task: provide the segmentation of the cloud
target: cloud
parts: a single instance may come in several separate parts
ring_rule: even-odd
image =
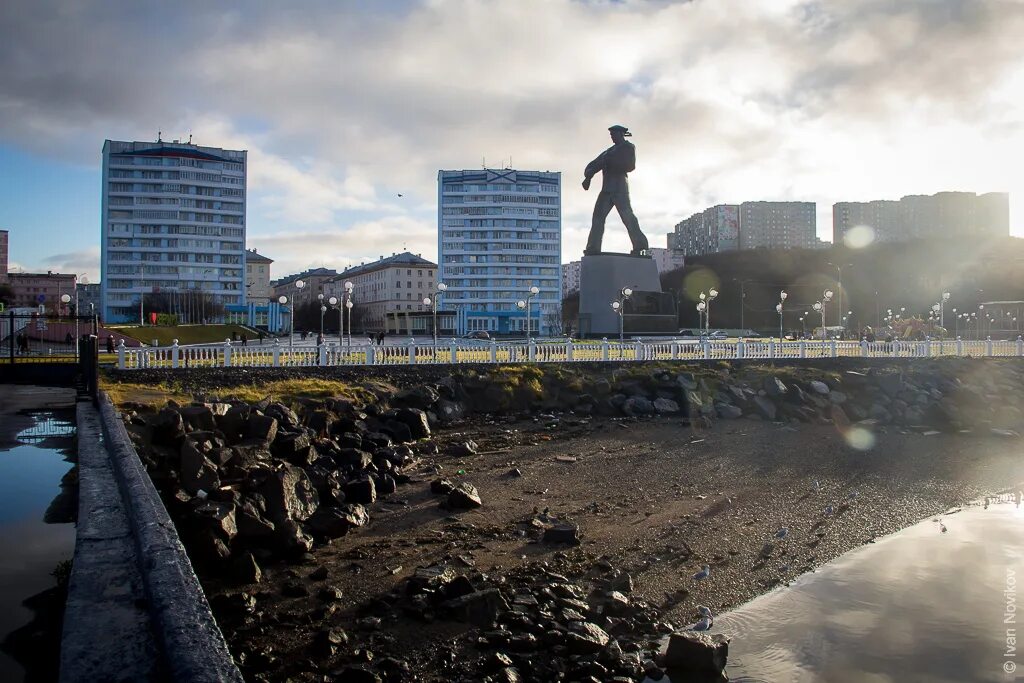
[[[89,281],[96,282],[100,281],[100,248],[96,246],[81,250],[50,255],[43,258],[38,266],[27,268],[31,271],[50,271],[65,273],[84,274]]]
[[[0,19],[0,142],[76,163],[97,164],[99,141],[106,137],[150,139],[160,127],[169,138],[192,131],[199,143],[250,150],[249,242],[276,258],[275,273],[331,258],[335,266],[398,251],[403,239],[430,258],[436,257],[436,170],[502,164],[563,172],[563,253],[568,257],[582,249],[594,195],[579,188],[583,165],[607,144],[606,126],[620,121],[635,131],[639,166],[631,179],[637,216],[655,246],[678,220],[711,204],[759,199],[814,199],[825,222],[832,202],[953,189],[1024,191],[1017,160],[1024,154],[1024,105],[1018,96],[1024,79],[1017,38],[1024,33],[1024,4],[1015,0],[785,1],[703,0],[688,3],[459,0],[391,3],[311,2],[300,11],[280,2],[248,3],[243,12],[218,3],[194,5],[186,12],[157,14],[136,2],[7,1]],[[624,247],[628,240],[612,222],[608,246]]]

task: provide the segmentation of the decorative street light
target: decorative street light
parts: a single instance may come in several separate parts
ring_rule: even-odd
[[[699,327],[703,325],[703,320],[706,314],[707,306],[705,301],[701,301],[696,305],[696,309],[699,314]],[[701,296],[704,296],[702,292]]]
[[[328,300],[328,302],[332,308],[337,307],[339,315],[339,350],[342,345],[344,337],[344,329],[343,310],[341,306],[338,306],[339,300],[337,297],[332,295]]]
[[[436,295],[433,299],[430,297],[424,297],[422,301],[423,305],[432,308],[432,327],[434,351],[436,356],[436,351],[438,335],[437,326],[437,306],[438,298]]]
[[[952,308],[952,312],[954,316],[954,340],[958,335],[958,325],[959,317],[957,313],[957,308]]]
[[[788,296],[787,292],[783,290],[780,293],[780,302],[776,306],[776,310],[779,316],[779,332],[780,330],[779,339],[780,343],[782,342],[784,333],[783,314],[784,303]]]
[[[294,318],[293,311],[290,309],[288,313],[290,322],[289,329],[289,363],[291,360],[291,356],[293,343],[294,327]],[[278,301],[281,306],[285,306],[288,302],[288,296],[280,295]]]
[[[710,313],[711,303],[719,294],[718,290],[712,288],[708,291],[707,295],[702,291],[699,296],[701,303],[705,303],[704,313],[705,331],[708,335],[710,332]]]
[[[346,281],[344,284],[344,291],[343,298],[345,310],[348,318],[348,339],[347,344],[350,350],[351,344],[352,332],[351,315],[351,311],[353,307],[352,297],[354,286],[351,281]]]
[[[78,309],[78,292],[76,286],[75,295],[75,306],[74,310],[75,318],[75,338],[74,345],[76,358],[79,353],[79,332]],[[66,293],[61,295],[60,300],[65,306],[70,303],[71,299],[69,294]]]
[[[943,292],[939,304],[939,311],[940,327],[944,327],[944,306],[946,302],[948,302],[951,297],[950,292]]]
[[[324,305],[324,295],[322,292],[318,294],[317,298],[320,305],[320,310],[321,314],[320,319],[320,335],[317,341],[322,341],[324,333],[324,315],[328,308]]]
[[[620,296],[618,300],[611,302],[611,307],[619,317],[619,332],[620,344],[624,342],[624,307],[625,301],[629,299],[632,295],[633,291],[630,287],[623,287],[620,291]]]
[[[525,310],[525,334],[528,341],[531,335],[531,313],[530,311],[532,299],[538,295],[540,290],[537,286],[531,286],[525,299],[518,301],[516,305],[521,310]]]
[[[833,291],[828,289],[823,292],[823,296],[821,300],[815,302],[812,306],[813,309],[820,314],[821,318],[822,334],[822,340],[826,340],[825,317],[825,307],[831,300],[833,296]]]
[[[295,286],[297,290],[298,290],[292,305],[293,315],[294,318],[294,310],[296,307],[300,298],[302,289],[304,288],[306,284],[303,280],[300,279],[295,281]],[[294,325],[293,327],[293,333],[294,331]]]
[[[837,308],[841,317],[842,305],[842,268],[847,267],[853,267],[853,263],[839,264],[835,264],[831,262],[827,264],[835,268],[836,268],[838,276],[837,279],[837,287],[838,293]]]
[[[805,319],[803,316],[799,316],[799,321],[801,325],[801,332],[802,336],[806,336],[806,330]]]

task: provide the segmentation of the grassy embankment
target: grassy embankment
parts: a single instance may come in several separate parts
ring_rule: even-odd
[[[251,340],[256,338],[255,332],[245,326],[232,324],[212,325],[147,326],[134,326],[112,327],[113,330],[147,344],[151,344],[153,339],[157,339],[160,346],[171,345],[176,338],[180,345],[223,342],[236,334],[240,336],[244,334]]]

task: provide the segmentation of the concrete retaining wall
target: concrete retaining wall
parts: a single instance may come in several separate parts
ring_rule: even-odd
[[[86,469],[81,472],[83,498],[80,505],[80,528],[69,595],[69,609],[62,646],[62,681],[139,680],[131,671],[110,672],[105,676],[79,674],[76,664],[89,652],[106,648],[118,635],[87,626],[102,616],[102,610],[115,609],[115,605],[103,599],[79,600],[103,580],[103,567],[91,577],[87,571],[98,555],[106,552],[111,560],[119,554],[123,563],[126,549],[130,549],[146,606],[144,623],[137,624],[151,633],[162,662],[153,668],[141,680],[165,679],[197,682],[244,681],[235,665],[171,519],[148,476],[113,405],[103,393],[99,403],[99,415],[109,474],[104,478],[102,458],[86,457]],[[131,571],[122,568],[121,573],[111,570],[110,576],[120,576],[125,589],[132,589]],[[123,511],[124,525],[113,519],[102,525],[105,513]],[[133,646],[134,655],[145,657],[146,645]],[[121,539],[121,548],[112,550],[109,543]],[[89,609],[100,613],[86,614]]]

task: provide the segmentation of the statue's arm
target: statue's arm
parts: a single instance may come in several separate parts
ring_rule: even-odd
[[[602,152],[599,156],[587,164],[584,173],[585,178],[590,178],[600,171],[604,170],[606,158],[606,152]]]

